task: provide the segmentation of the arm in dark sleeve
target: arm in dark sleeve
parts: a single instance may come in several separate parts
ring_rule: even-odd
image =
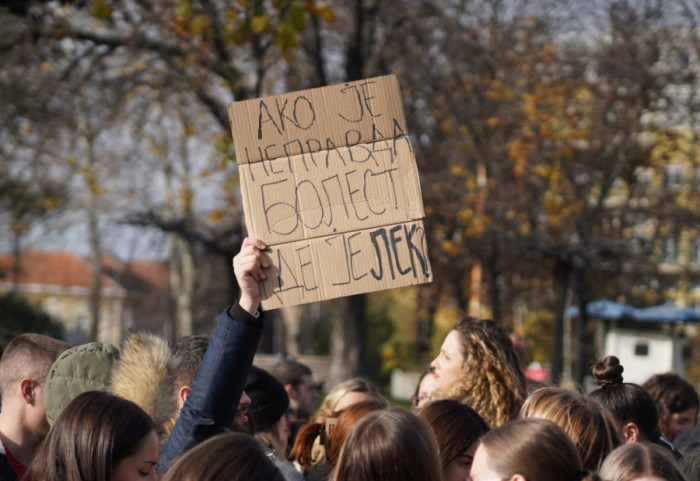
[[[176,458],[199,443],[227,429],[231,428],[250,368],[262,334],[262,312],[257,319],[241,308],[237,302],[222,313],[187,398],[171,434],[161,451],[158,465],[163,474]]]

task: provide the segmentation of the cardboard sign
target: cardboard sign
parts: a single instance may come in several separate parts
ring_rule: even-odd
[[[270,248],[269,257],[273,266],[261,288],[262,307],[269,309],[431,281],[432,277],[422,219],[424,215],[419,179],[412,145],[408,137],[397,78],[393,75],[265,98],[231,103],[228,107],[240,177],[246,223],[249,235],[262,239]]]

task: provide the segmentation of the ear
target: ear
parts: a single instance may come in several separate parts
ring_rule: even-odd
[[[510,479],[510,481],[527,481],[525,477],[523,475],[519,474],[514,474]]]
[[[289,398],[291,399],[295,399],[294,388],[291,384],[286,384],[284,387],[285,391],[286,391]]]
[[[179,391],[178,394],[178,407],[181,409],[184,405],[185,402],[189,396],[190,392],[190,390],[189,386],[182,386]]]
[[[625,443],[630,443],[639,441],[639,430],[635,423],[630,422],[626,424],[623,428],[623,435]]]
[[[23,379],[20,383],[20,388],[21,394],[26,404],[34,404],[35,400],[35,382],[31,379]]]

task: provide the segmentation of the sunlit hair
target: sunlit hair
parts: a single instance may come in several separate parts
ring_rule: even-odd
[[[585,470],[575,446],[563,429],[554,423],[543,419],[530,418],[512,421],[485,434],[480,441],[479,449],[484,449],[492,462],[488,467],[505,479],[511,478],[515,474],[521,475],[528,481],[601,481],[594,472]]]
[[[584,467],[597,472],[603,460],[615,447],[619,446],[621,442],[614,423],[602,404],[574,390],[551,387],[546,387],[535,391],[525,402],[520,413],[520,418],[537,418],[549,420],[561,426],[574,443],[579,453]]]
[[[341,383],[332,388],[325,397],[318,412],[328,415],[335,411],[335,408],[339,400],[348,393],[353,392],[365,393],[368,398],[381,400],[385,398],[377,386],[370,381],[364,378],[356,377]]]
[[[344,441],[351,428],[365,415],[371,412],[388,408],[390,404],[384,400],[370,400],[356,403],[341,411],[333,413],[329,416],[319,416],[316,421],[305,424],[299,431],[290,454],[303,468],[309,470],[319,461],[318,456],[323,455],[331,468],[335,466],[336,462]],[[324,449],[317,454],[313,449],[318,441]]]
[[[685,477],[671,454],[663,447],[650,443],[642,442],[640,443],[628,443],[614,450],[604,461],[600,470],[600,476],[607,481],[629,481],[642,477],[652,477],[661,478],[667,481],[686,481]]]
[[[517,353],[506,331],[493,320],[478,320],[469,316],[460,320],[454,328],[460,335],[461,349],[464,358],[464,363],[459,379],[440,396],[444,398],[457,398],[470,406],[492,427],[500,426],[516,417],[526,395],[526,383]]]
[[[341,450],[336,467],[330,479],[334,481],[402,481],[411,479],[425,481],[441,481],[442,477],[434,436],[427,424],[408,411],[401,408],[393,407],[388,409],[371,412],[354,425],[346,439]]]
[[[284,481],[284,478],[266,454],[261,443],[252,436],[241,433],[225,433],[213,437],[196,446],[181,456],[170,468],[161,481],[247,481],[251,480]]]
[[[134,403],[114,395],[98,391],[87,391],[79,395],[69,402],[58,417],[35,457],[30,469],[28,479],[47,481],[110,481],[112,471],[121,460],[135,453],[148,434],[155,431],[155,425],[149,416]]]
[[[658,417],[656,407],[651,397],[642,387],[636,384],[623,382],[622,373],[624,369],[616,356],[608,356],[594,364],[593,374],[599,387],[588,395],[604,405],[613,418],[617,425],[617,430],[622,436],[624,426],[632,422],[637,428],[639,435],[638,441],[653,441],[656,437],[658,430]]]
[[[641,385],[649,394],[654,401],[657,408],[659,419],[659,429],[669,441],[674,442],[671,432],[670,425],[672,414],[682,412],[692,408],[698,409],[700,405],[698,393],[690,383],[677,374],[668,372],[670,373],[658,374],[654,375]]]
[[[433,430],[438,444],[438,452],[443,470],[454,460],[466,451],[484,434],[490,429],[485,422],[472,408],[452,399],[436,400],[428,404],[421,410],[419,417],[425,420]]]

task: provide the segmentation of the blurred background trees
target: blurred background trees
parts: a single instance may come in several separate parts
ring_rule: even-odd
[[[162,329],[167,337],[210,330],[217,311],[236,294],[228,264],[245,234],[226,106],[231,101],[391,73],[398,74],[421,177],[435,283],[418,287],[277,311],[265,347],[290,353],[331,353],[333,381],[361,373],[382,377],[393,367],[422,369],[460,312],[494,318],[525,339],[530,360],[549,356],[555,380],[562,374],[565,307],[605,297],[645,306],[671,298],[687,305],[700,305],[698,200],[700,165],[696,155],[698,108],[697,90],[700,5],[690,0],[645,1],[599,0],[590,2],[539,0],[391,0],[312,1],[290,0],[31,0],[5,3],[0,13],[1,196],[4,242],[19,247],[38,238],[59,239],[91,256],[98,287],[102,252],[128,256],[147,254],[169,260],[177,322]],[[577,356],[572,375],[579,381],[588,367],[593,324],[583,315],[573,326]],[[683,247],[687,253],[672,260],[676,270],[660,269],[667,251]],[[91,325],[99,325],[95,308]]]

